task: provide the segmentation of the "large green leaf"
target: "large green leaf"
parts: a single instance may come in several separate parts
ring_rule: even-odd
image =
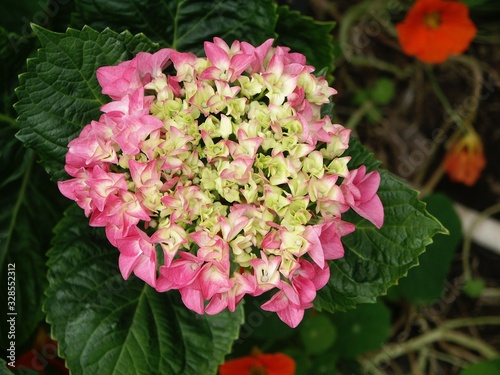
[[[428,211],[433,214],[445,225],[449,232],[448,236],[439,235],[434,238],[434,242],[428,246],[426,252],[419,257],[419,266],[412,269],[408,272],[408,277],[401,279],[399,285],[390,289],[389,296],[404,296],[410,303],[419,305],[432,303],[441,299],[445,292],[445,286],[449,288],[449,285],[445,285],[450,267],[458,246],[462,239],[461,222],[453,206],[453,201],[445,195],[440,193],[435,193],[422,199],[426,202]]]
[[[299,52],[307,56],[307,63],[314,66],[319,70],[326,68],[328,72],[333,71],[334,56],[333,49],[333,39],[331,33],[335,23],[329,22],[321,22],[302,15],[296,11],[292,11],[286,6],[282,6],[277,9],[279,16],[276,31],[279,36],[277,40],[277,44],[290,46],[293,51]]]
[[[44,288],[46,284],[45,252],[50,246],[49,241],[53,227],[59,218],[57,209],[61,207],[61,196],[40,165],[36,164],[33,151],[25,149],[14,136],[16,129],[15,125],[0,121],[0,171],[5,178],[0,184],[0,273],[2,296],[7,296],[7,282],[15,280],[15,290],[8,290],[15,293],[15,299],[8,299],[12,304],[7,304],[7,298],[0,305],[0,314],[5,317],[8,311],[17,314],[15,340],[18,347],[27,341],[44,315],[41,309]],[[7,335],[7,324],[0,324],[0,348],[6,348],[10,340]]]
[[[77,10],[81,18],[80,23],[85,24],[100,30],[109,27],[119,31],[127,29],[134,33],[143,33],[163,46],[173,48],[180,51],[191,51],[199,54],[203,48],[203,41],[212,40],[215,35],[229,43],[236,39],[247,41],[254,44],[260,44],[268,38],[273,37],[276,20],[276,6],[273,0],[235,0],[231,1],[223,0],[208,1],[204,0],[133,0],[124,2],[120,0],[77,0]]]
[[[184,307],[177,293],[159,293],[134,276],[126,282],[121,277],[118,267],[118,251],[108,243],[103,230],[89,227],[80,207],[72,206],[66,213],[65,218],[56,226],[53,247],[49,253],[49,284],[46,303],[47,319],[52,325],[52,335],[59,342],[60,354],[65,358],[72,374],[159,374],[214,374],[237,337],[243,318],[243,310],[241,306],[233,314],[227,311],[214,316],[198,315]]]
[[[0,305],[0,314],[6,316],[8,308],[13,308],[12,312],[17,313],[18,319],[16,327],[16,342],[19,347],[28,340],[44,316],[41,307],[44,289],[46,284],[46,271],[44,254],[48,248],[53,226],[59,218],[60,196],[53,183],[49,179],[43,168],[36,164],[32,151],[26,151],[19,160],[22,166],[16,172],[22,172],[22,175],[6,184],[0,190],[0,278],[3,284],[7,282],[7,271],[14,270],[8,276],[15,277],[15,301],[11,300],[14,304],[7,305],[7,299]],[[4,324],[0,324],[0,347],[5,348],[9,341],[5,330],[9,328]],[[12,138],[0,138],[0,155],[4,154],[1,145],[14,138],[12,133]],[[22,145],[18,142],[18,148],[22,149]],[[6,131],[1,131],[4,136]]]
[[[130,58],[139,51],[151,51],[158,47],[142,35],[134,36],[127,31],[120,34],[107,29],[100,33],[87,27],[80,31],[70,29],[64,34],[52,32],[36,26],[34,30],[42,45],[36,58],[28,60],[27,72],[20,76],[20,86],[17,91],[19,101],[15,107],[19,114],[20,131],[17,136],[29,147],[34,149],[41,156],[43,164],[49,174],[56,179],[61,179],[64,175],[64,159],[69,141],[74,138],[86,124],[100,116],[99,107],[108,100],[101,92],[95,73],[98,67],[105,65],[111,65]]]
[[[358,303],[375,302],[377,296],[385,293],[389,287],[396,284],[399,278],[405,276],[410,268],[418,264],[418,257],[432,241],[432,236],[439,232],[447,232],[440,223],[426,211],[425,204],[418,199],[418,193],[385,171],[380,169],[381,181],[378,194],[384,206],[385,218],[384,224],[380,230],[363,218],[351,211],[344,214],[343,219],[356,225],[356,231],[342,238],[345,250],[345,256],[330,263],[331,277],[327,285],[320,290],[314,303],[316,308],[331,311],[352,308]],[[378,167],[378,161],[354,139],[350,144],[349,153],[352,157],[349,167],[354,168],[364,163],[369,170]]]

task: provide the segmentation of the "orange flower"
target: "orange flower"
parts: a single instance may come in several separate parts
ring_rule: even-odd
[[[69,374],[69,370],[65,366],[64,360],[55,356],[57,352],[57,343],[51,339],[44,326],[38,328],[33,347],[27,350],[16,359],[16,368],[20,374],[28,373],[47,374],[54,374],[65,375]]]
[[[477,181],[486,164],[486,161],[481,140],[476,133],[470,131],[470,132],[454,143],[444,158],[444,170],[452,181],[463,183],[468,186],[473,186]]]
[[[219,374],[222,375],[295,375],[295,361],[290,357],[281,353],[277,353],[275,354],[256,354],[228,361],[221,365],[219,369]]]
[[[443,63],[451,54],[461,54],[466,50],[473,39],[477,31],[476,27],[470,19],[467,5],[458,1],[430,0],[417,0],[413,7],[409,10],[404,21],[396,25],[398,33],[398,38],[404,52],[409,55],[414,55],[422,61],[428,63]]]

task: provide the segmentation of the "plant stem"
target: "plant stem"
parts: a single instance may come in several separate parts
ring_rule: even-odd
[[[348,61],[352,64],[358,66],[370,67],[379,70],[394,74],[398,78],[406,78],[412,74],[412,69],[410,64],[404,70],[395,65],[379,59],[372,57],[357,55],[351,55]]]
[[[483,298],[500,298],[500,288],[484,288],[482,293],[481,296]]]
[[[474,85],[473,92],[471,96],[472,100],[474,100],[470,104],[470,111],[467,115],[466,118],[468,122],[472,123],[475,119],[479,106],[479,102],[481,98],[481,91],[483,87],[483,72],[481,67],[476,59],[470,56],[460,55],[462,56],[455,56],[451,59],[466,65],[470,70],[472,74],[472,81]]]
[[[7,254],[14,231],[17,220],[18,215],[25,197],[27,188],[30,181],[32,167],[35,160],[34,154],[32,159],[28,165],[24,174],[20,189],[19,188],[17,199],[14,205],[7,233],[6,234],[5,241],[2,245],[3,251],[0,252],[0,267],[3,267],[4,262]]]
[[[434,73],[432,69],[429,65],[425,65],[425,70],[435,94],[438,98],[444,108],[446,112],[457,125],[465,131],[464,124],[462,118],[455,112],[443,91],[442,90]]]
[[[449,354],[440,352],[436,350],[431,350],[429,353],[429,357],[438,359],[438,360],[449,363],[454,366],[463,368],[464,367],[469,363],[462,358]]]
[[[476,351],[482,355],[485,359],[491,359],[497,357],[499,353],[498,354],[497,350],[482,340],[460,332],[452,331],[443,331],[443,339],[459,344],[465,347]]]
[[[366,0],[352,7],[345,13],[341,23],[338,36],[340,45],[342,49],[345,58],[350,64],[358,66],[366,66],[375,68],[379,70],[389,72],[400,78],[408,77],[412,72],[411,68],[402,69],[395,65],[374,57],[363,56],[356,53],[366,46],[364,40],[363,45],[352,47],[349,42],[349,37],[351,28],[357,20],[370,13],[369,11],[373,5],[373,0]]]
[[[426,369],[429,357],[430,348],[426,347],[425,346],[422,350],[418,359],[417,368],[418,373],[420,374],[424,374]]]
[[[368,360],[375,366],[376,366],[412,351],[420,350],[430,344],[442,340],[448,340],[462,345],[466,347],[477,351],[486,358],[491,358],[499,353],[492,347],[481,340],[459,332],[453,331],[454,329],[474,325],[500,325],[500,316],[484,316],[486,317],[456,319],[443,322],[440,326],[423,334],[416,338],[402,343],[391,343],[386,345],[376,354]]]
[[[444,168],[441,162],[434,172],[425,184],[420,190],[421,196],[424,196],[432,192],[442,178],[444,174]],[[459,138],[462,133],[462,129],[456,129],[454,133],[449,138],[448,142],[453,143]],[[426,171],[423,171],[421,175],[415,180],[418,182],[417,186],[419,185]],[[447,123],[451,126],[451,121]],[[449,129],[446,127],[446,131]],[[445,127],[443,125],[443,130]],[[435,150],[432,151],[435,152]]]
[[[463,119],[452,106],[441,88],[432,68],[428,65],[423,65],[434,92],[447,113],[450,117],[451,121],[447,120],[441,128],[442,133],[446,133],[454,122],[458,127],[453,134],[448,140],[447,144],[451,144],[463,134],[474,130],[471,122],[475,118],[479,104],[479,100],[481,95],[482,83],[482,71],[475,59],[462,56],[454,58],[455,61],[466,65],[471,70],[474,86],[472,94],[467,98],[472,98],[472,102],[467,106],[472,108]],[[444,173],[440,166],[431,177],[422,190],[422,195],[430,193],[439,182]],[[430,163],[429,160],[422,169],[415,180],[415,184],[419,186]],[[429,159],[431,161],[438,148],[437,145],[434,146]]]
[[[477,317],[459,318],[451,320],[446,321],[441,323],[440,328],[443,327],[443,329],[452,329],[461,328],[469,326],[492,325],[500,325],[500,316],[483,316],[481,317]]]
[[[16,126],[17,126],[17,123],[15,119],[7,115],[3,114],[0,113],[0,121],[2,121],[9,124],[9,125]]]
[[[420,187],[420,196],[425,196],[431,193],[444,175],[444,169],[442,164],[438,165],[440,166],[437,166],[434,172],[421,189]]]
[[[358,108],[351,114],[349,118],[345,124],[345,127],[349,129],[354,130],[360,122],[365,114],[367,114],[373,107],[373,102],[370,100],[366,100],[362,105],[362,106]]]
[[[358,361],[361,365],[363,369],[367,374],[380,375],[386,375],[386,373],[380,370],[378,366],[372,360],[365,358],[362,357],[358,359]]]

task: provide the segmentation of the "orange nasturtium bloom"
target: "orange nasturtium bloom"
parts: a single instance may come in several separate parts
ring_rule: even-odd
[[[426,63],[443,63],[451,54],[461,54],[466,50],[476,34],[477,28],[470,19],[468,7],[463,3],[456,1],[434,0],[417,0],[402,22],[396,25],[399,42],[404,52],[408,55],[416,57]]]
[[[282,353],[276,353],[274,354],[256,354],[228,361],[223,364],[219,367],[219,374],[222,375],[295,375],[295,363],[292,358]]]
[[[443,163],[444,163],[444,170],[452,181],[460,182],[468,186],[473,186],[477,181],[486,164],[486,162],[482,142],[477,133],[470,131],[453,144],[445,156]]]

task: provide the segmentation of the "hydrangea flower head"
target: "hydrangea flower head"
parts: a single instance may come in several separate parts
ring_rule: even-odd
[[[306,309],[311,307],[317,291],[327,283],[330,273],[327,261],[343,257],[341,238],[355,230],[354,225],[342,220],[341,215],[351,208],[379,228],[383,222],[383,206],[377,194],[380,178],[377,171],[367,172],[365,167],[348,170],[349,157],[342,155],[348,147],[350,131],[321,115],[321,108],[335,92],[323,77],[316,77],[303,56],[284,47],[273,47],[271,38],[258,47],[236,40],[230,47],[220,37],[204,44],[206,57],[164,49],[153,54],[141,52],[131,60],[97,69],[97,77],[102,89],[113,100],[101,107],[103,114],[84,128],[78,137],[70,142],[65,167],[71,179],[59,183],[59,190],[83,209],[92,226],[104,227],[110,243],[120,251],[119,266],[124,279],[134,274],[159,291],[178,290],[185,305],[198,313],[216,314],[226,308],[233,311],[245,295],[256,296],[269,291],[276,292],[261,308],[274,312],[291,327],[299,324]]]

